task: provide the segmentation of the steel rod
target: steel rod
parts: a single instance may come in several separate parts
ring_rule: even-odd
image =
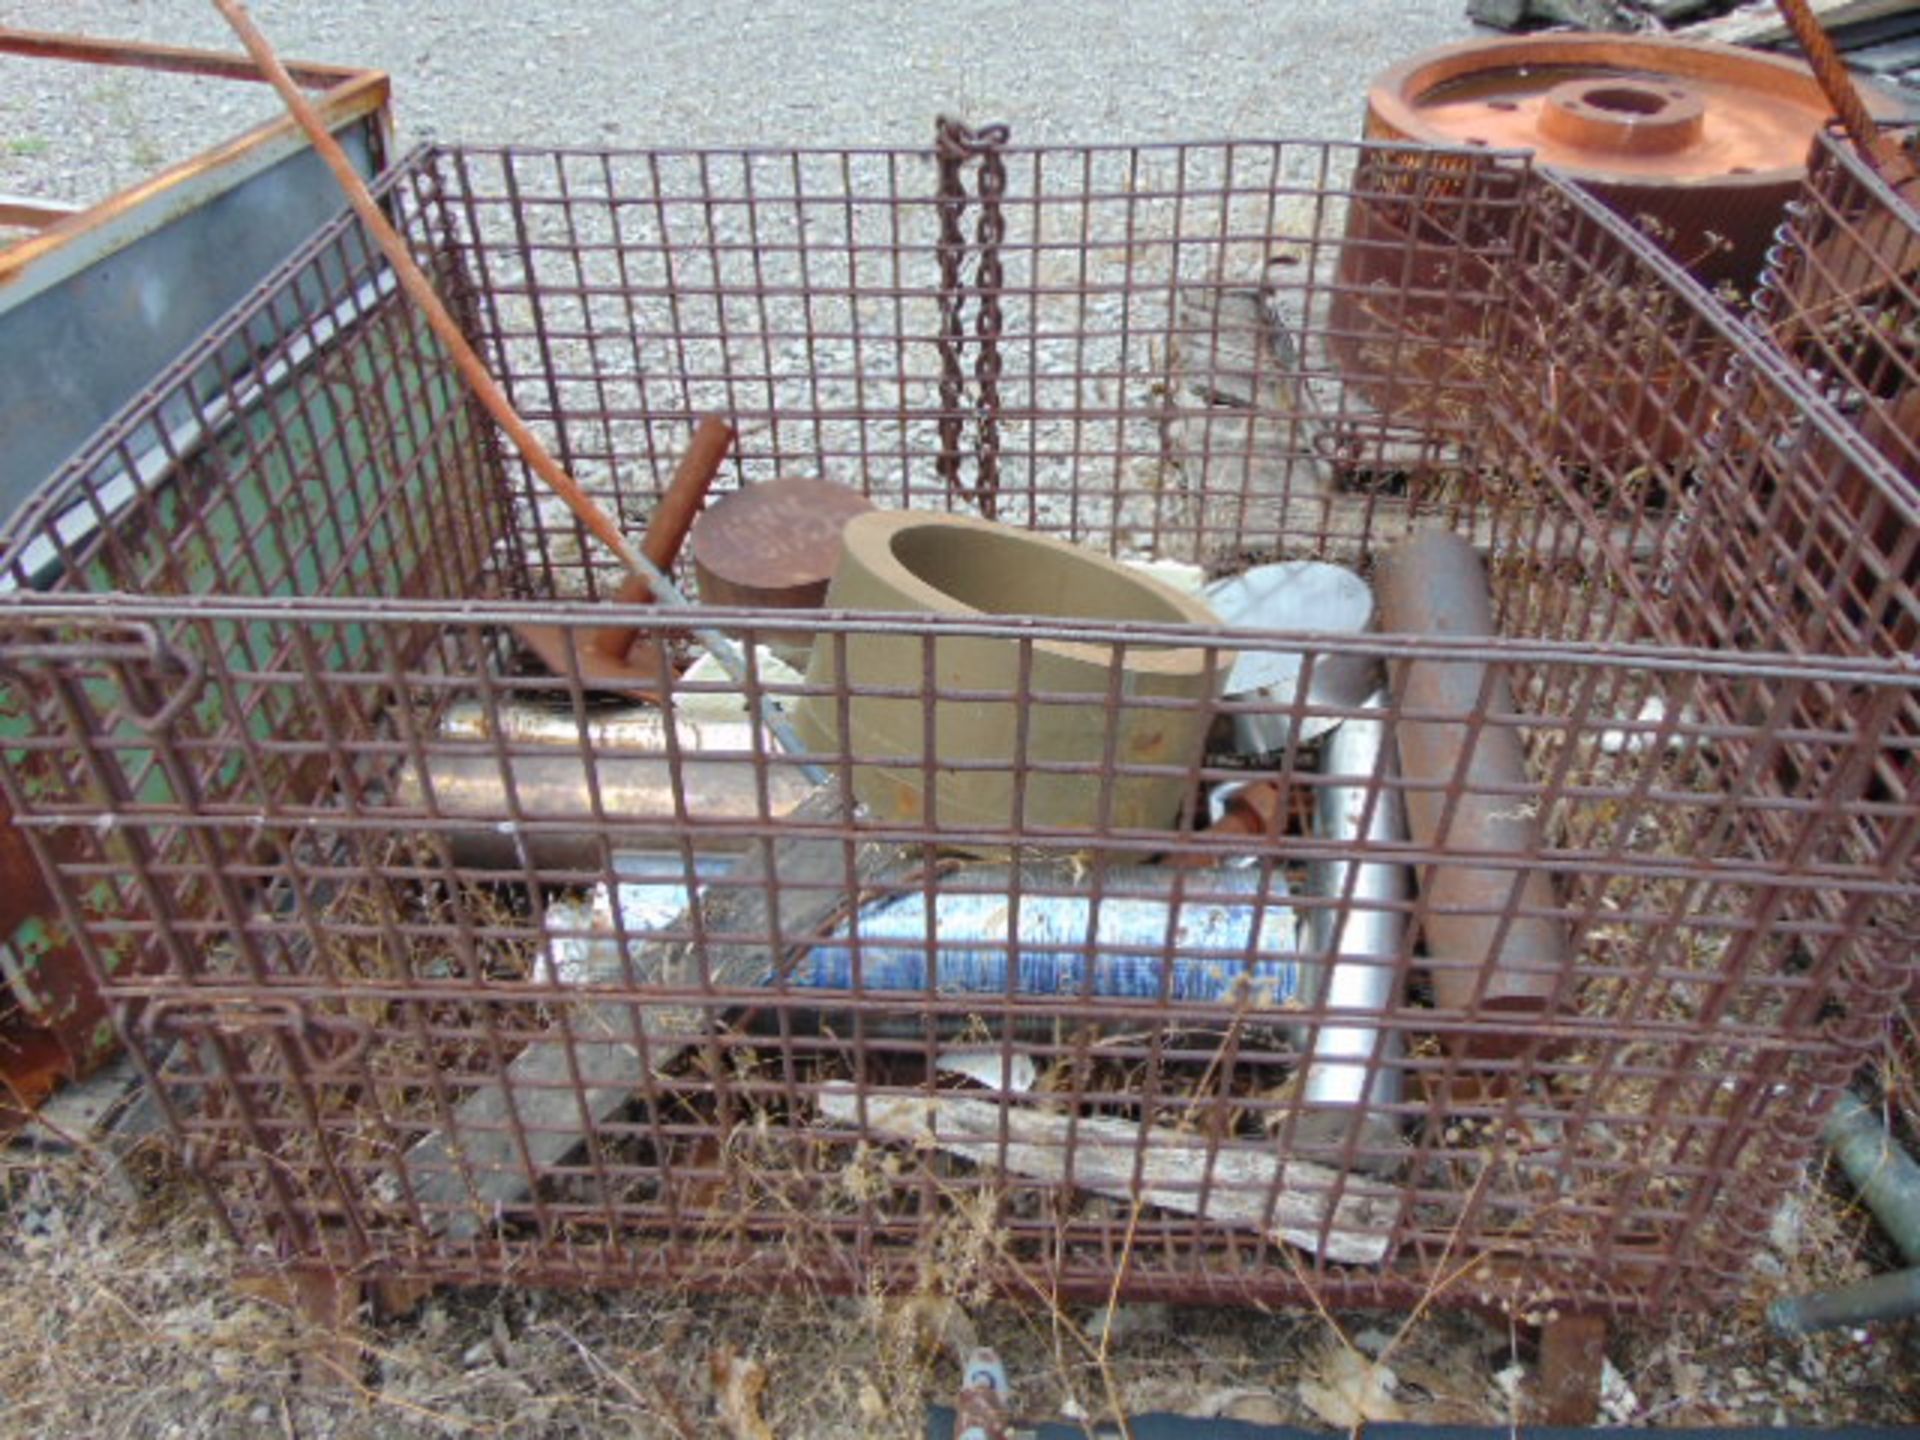
[[[1768,1318],[1774,1328],[1785,1335],[1797,1337],[1832,1328],[1909,1316],[1920,1312],[1920,1266],[1875,1276],[1868,1280],[1831,1290],[1780,1298],[1769,1305]]]

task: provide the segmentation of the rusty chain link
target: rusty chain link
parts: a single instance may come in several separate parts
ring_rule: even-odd
[[[941,365],[939,434],[941,447],[935,465],[950,494],[965,494],[960,475],[961,406],[964,377],[958,352],[963,331],[960,315],[962,299],[961,262],[965,247],[961,221],[967,199],[961,174],[967,151],[961,136],[970,133],[958,122],[942,116],[936,123],[936,155],[939,172],[938,193],[939,239],[936,252],[940,275],[939,303],[940,323],[938,347]]]
[[[1004,124],[973,129],[950,117],[940,117],[936,127],[936,154],[939,170],[938,212],[940,233],[936,253],[940,274],[940,452],[935,465],[950,492],[972,498],[984,518],[994,518],[999,480],[1000,336],[1004,327],[999,298],[1004,279],[999,250],[1006,231],[1001,202],[1007,186],[1002,152],[1010,133]],[[961,481],[961,445],[965,380],[960,351],[965,337],[963,310],[968,292],[963,270],[967,247],[963,221],[969,200],[963,173],[967,163],[978,158],[979,213],[973,238],[978,255],[972,289],[979,303],[973,326],[978,345],[975,361],[976,476],[971,491]]]

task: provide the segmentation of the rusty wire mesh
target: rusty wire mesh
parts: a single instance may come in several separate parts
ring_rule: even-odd
[[[1827,402],[1603,212],[1501,157],[1305,143],[1005,150],[995,488],[1000,519],[1122,557],[1335,559],[1367,569],[1416,525],[1455,529],[1487,556],[1499,636],[1330,638],[986,612],[956,619],[706,611],[756,656],[750,689],[830,714],[888,698],[919,709],[927,740],[894,769],[1011,795],[1001,820],[935,823],[858,804],[878,750],[828,745],[818,787],[710,682],[674,682],[661,720],[528,664],[511,624],[602,625],[611,572],[482,420],[354,227],[319,236],[39,497],[5,549],[6,790],[193,1170],[249,1257],[444,1280],[940,1287],[1047,1295],[1618,1307],[1710,1302],[1733,1286],[1821,1115],[1890,1005],[1912,943],[1920,688],[1896,636],[1914,618],[1911,500]],[[698,414],[724,413],[741,431],[723,485],[812,473],[860,487],[882,506],[946,510],[959,491],[936,465],[944,421],[979,439],[975,395],[943,412],[941,220],[932,157],[915,151],[614,153],[459,150],[413,156],[385,192],[496,372],[563,461],[637,531]],[[1445,725],[1463,762],[1440,780],[1333,771],[1302,741],[1249,768],[1208,741],[1235,705],[1135,689],[1134,661],[1191,651],[1204,671],[1251,644],[1390,669],[1383,728]],[[1565,947],[1509,959],[1547,998],[1520,1016],[1493,1000],[1484,957],[1425,944],[1435,874],[1465,864],[1493,877],[1486,933],[1551,926]],[[1316,834],[1316,798],[1345,782],[1367,801],[1496,802],[1534,827],[1528,846]],[[1325,1002],[1326,923],[1392,916],[1389,1006],[1357,1016]],[[917,681],[796,678],[754,649],[805,634],[838,660],[882,643],[909,655]],[[1048,824],[1026,800],[1079,787],[1098,798],[1151,782],[1181,797],[1158,824]],[[1303,1097],[1303,1058],[1335,1027],[1364,1033],[1369,1102],[1328,1109]],[[1209,796],[1254,777],[1286,796],[1255,837],[1208,832]],[[1473,668],[1477,702],[1423,713],[1398,683],[1414,663]],[[1007,759],[944,753],[941,716],[958,707],[1004,717]],[[1904,520],[1894,554],[1870,533],[1836,556],[1834,507],[1856,492]],[[1527,760],[1518,785],[1469,780],[1472,753],[1513,737]],[[1043,665],[1070,650],[1105,675],[1093,692],[1048,690]],[[1353,878],[1362,861],[1409,871],[1409,898],[1370,900]],[[1041,753],[1036,716],[1084,716],[1077,755]],[[254,342],[209,394],[185,383],[236,333]],[[993,642],[1002,664],[986,679],[948,667],[959,646]],[[686,658],[692,621],[652,614],[654,645]]]
[[[1899,489],[1907,509],[1858,482],[1838,493],[1833,524],[1853,527],[1855,536],[1823,538],[1832,589],[1845,588],[1833,609],[1842,623],[1865,620],[1843,643],[1874,632],[1893,654],[1920,649],[1920,628],[1910,622],[1882,627],[1889,598],[1920,583],[1920,541],[1909,518],[1920,481],[1920,194],[1910,179],[1899,192],[1870,169],[1839,136],[1827,133],[1818,140],[1809,180],[1777,235],[1759,298],[1757,320],[1770,340],[1846,421],[1851,439],[1887,461],[1906,483]],[[1809,436],[1819,462],[1832,467],[1828,443]],[[1920,157],[1920,136],[1909,136],[1903,149]]]
[[[1909,496],[1920,491],[1920,193],[1909,167],[1920,157],[1920,132],[1909,132],[1899,144],[1910,170],[1890,177],[1867,165],[1837,132],[1819,137],[1805,190],[1790,208],[1770,255],[1755,317],[1766,336],[1842,416],[1858,442],[1888,461],[1905,479]],[[1872,615],[1863,601],[1897,586],[1920,584],[1920,553],[1911,526],[1871,491],[1855,484],[1842,492],[1840,507],[1866,538],[1865,558],[1880,556],[1897,568],[1891,578],[1856,560],[1845,614]],[[1915,971],[1877,1071],[1896,1125],[1904,1123],[1909,1139],[1920,1120],[1920,1091],[1914,1082],[1920,1054],[1914,1019],[1920,1008],[1920,970]],[[1920,629],[1910,619],[1887,634],[1895,654],[1920,650]]]
[[[1817,140],[1808,183],[1791,207],[1770,251],[1759,303],[1759,318],[1781,348],[1868,443],[1913,482],[1920,478],[1920,309],[1920,194],[1911,180],[1898,190],[1865,163],[1841,136],[1824,132]],[[1906,137],[1903,150],[1920,158],[1920,131]]]

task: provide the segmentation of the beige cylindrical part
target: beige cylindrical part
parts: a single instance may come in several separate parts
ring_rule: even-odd
[[[1505,677],[1480,662],[1413,658],[1391,664],[1393,687],[1402,711],[1460,716],[1457,720],[1400,719],[1393,725],[1402,773],[1409,786],[1404,798],[1409,833],[1416,845],[1437,850],[1544,857],[1547,843],[1538,823],[1518,796],[1488,790],[1525,785],[1527,776],[1520,738],[1511,727],[1487,724],[1470,734],[1469,718],[1485,695],[1489,714],[1514,714],[1514,703]],[[1424,929],[1428,952],[1444,961],[1431,972],[1439,1006],[1467,1012],[1471,1018],[1512,1014],[1516,1028],[1509,1033],[1469,1035],[1458,1049],[1479,1057],[1513,1054],[1529,1040],[1526,1021],[1543,1013],[1569,960],[1565,927],[1550,915],[1503,911],[1548,912],[1557,904],[1549,873],[1537,859],[1517,871],[1509,864],[1482,863],[1465,855],[1424,868]],[[1383,556],[1374,579],[1384,633],[1472,639],[1495,633],[1485,568],[1471,544],[1448,531],[1421,531],[1408,537]]]
[[[1125,652],[1117,712],[1106,712],[1113,648],[1045,640],[1033,641],[1029,691],[1064,693],[1072,700],[1027,703],[934,699],[934,790],[929,802],[923,758],[927,700],[853,695],[850,753],[883,760],[854,766],[853,789],[877,818],[963,829],[1007,829],[1016,819],[1016,784],[1024,787],[1019,817],[1029,827],[1163,829],[1176,825],[1190,787],[1184,776],[1120,774],[1108,789],[1096,775],[1027,772],[1020,781],[1016,764],[1100,763],[1111,750],[1116,765],[1190,765],[1199,755],[1208,718],[1204,701],[1216,693],[1234,656],[1197,647],[1131,647]],[[1205,603],[1102,556],[1051,538],[961,515],[882,511],[856,517],[845,527],[843,559],[828,594],[828,608],[977,617],[1004,616],[1218,625]],[[1020,643],[1012,639],[944,636],[935,641],[932,679],[939,690],[1015,690],[1021,686]],[[847,685],[921,689],[925,683],[923,644],[918,634],[846,634]],[[804,700],[795,717],[801,738],[820,752],[841,751],[836,700],[831,697]],[[839,687],[835,636],[819,636],[807,676],[810,686]],[[1191,700],[1191,709],[1147,709],[1134,702],[1149,697]],[[953,770],[953,762],[984,762],[994,769]],[[1016,753],[1025,708],[1025,755]]]
[[[396,803],[407,809],[470,823],[452,831],[454,861],[478,868],[519,868],[525,858],[541,870],[593,870],[602,864],[601,836],[624,823],[672,823],[678,815],[673,765],[666,752],[665,719],[658,710],[632,710],[589,721],[586,753],[574,716],[520,706],[503,707],[496,722],[478,705],[455,706],[441,727],[442,739],[472,741],[498,736],[510,748],[506,758],[480,748],[433,749],[423,769],[407,764],[396,785]],[[764,812],[755,771],[753,726],[744,720],[678,722],[680,792],[689,821],[702,826],[696,849],[742,849],[749,841],[724,829],[724,823],[784,818],[816,789],[794,763],[761,738],[767,773]],[[594,810],[589,768],[599,790],[600,812]]]

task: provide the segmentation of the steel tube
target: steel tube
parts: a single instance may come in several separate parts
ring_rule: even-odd
[[[1920,1266],[1920,1166],[1888,1131],[1879,1114],[1853,1094],[1845,1093],[1823,1127],[1823,1137],[1838,1159],[1853,1186],[1910,1265]]]
[[[1462,962],[1433,968],[1433,986],[1440,1007],[1476,1016],[1511,1011],[1517,1027],[1511,1034],[1481,1034],[1463,1042],[1467,1053],[1485,1056],[1513,1054],[1527,1043],[1526,1018],[1543,1013],[1569,960],[1564,926],[1544,913],[1557,903],[1542,857],[1547,845],[1539,826],[1515,792],[1529,782],[1517,731],[1492,721],[1515,712],[1505,675],[1481,662],[1406,659],[1390,667],[1403,711],[1459,717],[1439,720],[1400,718],[1395,727],[1409,831],[1419,845],[1460,856],[1430,866],[1423,877],[1427,949]],[[1422,530],[1384,555],[1375,579],[1384,632],[1475,639],[1495,634],[1485,568],[1471,545],[1449,532]],[[1484,700],[1486,724],[1473,724]]]
[[[1353,1125],[1353,1107],[1361,1107],[1359,1148],[1367,1151],[1390,1150],[1398,1138],[1398,1118],[1375,1107],[1396,1105],[1401,1097],[1401,1076],[1394,1064],[1401,1051],[1401,1037],[1376,1023],[1395,1002],[1406,925],[1403,909],[1413,889],[1407,866],[1376,861],[1318,862],[1310,869],[1310,891],[1339,904],[1313,909],[1308,920],[1314,953],[1326,956],[1323,1005],[1376,1021],[1372,1024],[1323,1023],[1312,1032],[1301,1093],[1306,1107],[1339,1107],[1303,1116],[1297,1133],[1316,1143],[1334,1141]],[[1314,834],[1345,847],[1405,841],[1405,824],[1400,795],[1390,784],[1395,769],[1384,722],[1377,715],[1345,719],[1322,743],[1322,769],[1326,775],[1347,777],[1343,783],[1322,785],[1315,794]],[[1378,692],[1363,702],[1365,710],[1384,710],[1387,697]]]
[[[1920,1312],[1920,1266],[1881,1275],[1837,1289],[1781,1298],[1769,1305],[1768,1319],[1776,1330],[1788,1336],[1800,1336],[1830,1328],[1905,1317]]]
[[[701,849],[725,849],[736,841],[710,823],[785,817],[817,788],[764,738],[756,750],[753,724],[747,721],[675,720],[680,786],[676,793],[664,714],[654,709],[632,709],[588,721],[585,736],[572,713],[503,705],[496,728],[479,705],[461,705],[451,710],[440,731],[446,739],[485,740],[497,729],[505,755],[482,749],[432,749],[423,770],[409,763],[396,784],[396,803],[408,809],[474,823],[452,832],[452,855],[457,864],[485,868],[598,869],[603,861],[602,832],[632,821],[673,822],[684,814]],[[755,754],[766,767],[766,801],[763,810]],[[561,827],[519,827],[520,819]],[[593,784],[598,786],[600,811],[594,809]]]

